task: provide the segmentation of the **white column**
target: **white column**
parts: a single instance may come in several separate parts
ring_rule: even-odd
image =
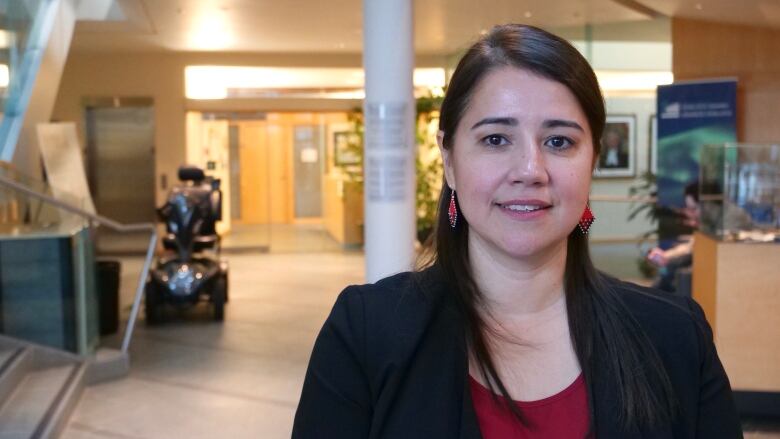
[[[411,269],[414,263],[415,217],[415,166],[416,146],[414,134],[415,101],[413,95],[413,0],[363,0],[364,34],[363,60],[365,72],[365,85],[366,97],[364,103],[365,137],[364,176],[366,281],[374,282],[386,276]]]

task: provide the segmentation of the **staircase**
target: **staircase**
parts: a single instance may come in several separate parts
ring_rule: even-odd
[[[77,404],[85,386],[126,375],[128,368],[127,356],[112,350],[101,350],[95,357],[83,358],[66,352],[12,339],[4,336],[0,336],[0,439],[35,439],[56,438],[66,425],[70,415]]]

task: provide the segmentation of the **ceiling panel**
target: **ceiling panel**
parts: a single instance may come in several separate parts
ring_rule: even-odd
[[[164,50],[187,51],[217,50],[263,52],[330,52],[359,53],[362,47],[362,0],[356,0],[218,0],[116,0],[131,19],[127,22],[78,22],[72,47],[76,50]],[[415,0],[415,49],[420,54],[448,54],[465,46],[482,31],[497,23],[520,22],[551,28],[574,28],[589,23],[647,20],[647,16],[611,0]]]
[[[780,27],[780,0],[630,0],[640,3],[665,15],[711,21],[725,22],[755,26]]]
[[[125,22],[78,22],[73,43],[74,50],[163,50],[186,51],[220,50],[244,52],[315,52],[360,53],[362,46],[362,0],[116,0],[129,19]],[[415,49],[418,54],[446,55],[465,47],[483,31],[498,23],[521,22],[552,29],[569,38],[583,39],[585,23],[606,28],[606,23],[623,23],[612,27],[611,38],[640,39],[656,38],[669,41],[664,27],[646,26],[652,16],[678,16],[780,27],[780,0],[469,0],[415,0]],[[632,23],[637,25],[638,33],[631,30]]]

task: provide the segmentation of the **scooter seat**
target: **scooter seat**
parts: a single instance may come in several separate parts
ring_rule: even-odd
[[[214,248],[219,239],[218,235],[205,235],[196,237],[194,243],[193,247],[194,252],[202,251],[202,250]]]
[[[214,248],[219,238],[218,235],[204,235],[195,237],[193,244],[193,252],[197,252]],[[168,250],[176,251],[177,249],[176,238],[174,234],[167,234],[162,240],[163,247]]]

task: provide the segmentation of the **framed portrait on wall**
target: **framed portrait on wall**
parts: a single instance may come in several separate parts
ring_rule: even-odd
[[[636,126],[636,120],[634,115],[611,115],[607,116],[605,128],[601,140],[601,151],[597,163],[595,177],[615,178],[635,176]]]
[[[653,175],[657,175],[658,153],[658,142],[657,119],[656,115],[652,114],[649,121],[650,131],[648,144],[650,145],[649,158],[649,168],[652,174]]]
[[[334,164],[337,166],[350,166],[360,163],[359,150],[354,146],[360,144],[360,137],[357,133],[346,131],[338,131],[333,133],[334,149]]]

